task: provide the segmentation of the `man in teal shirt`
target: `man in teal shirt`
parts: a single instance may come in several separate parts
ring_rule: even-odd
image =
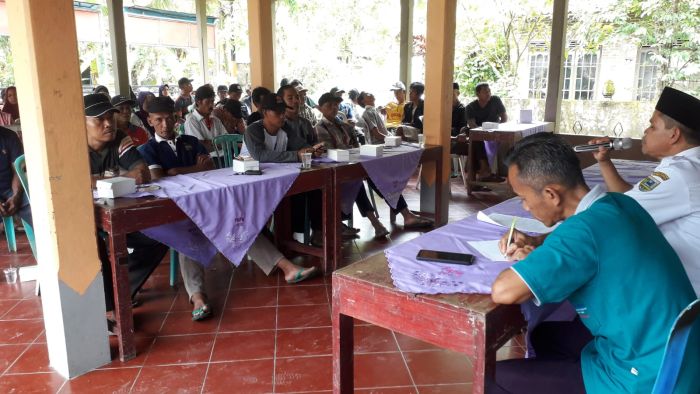
[[[605,192],[599,185],[590,190],[582,177],[578,159],[572,149],[557,136],[543,133],[520,140],[509,157],[509,180],[515,193],[522,198],[524,208],[547,226],[563,221],[540,246],[529,245],[520,238],[514,241],[525,258],[500,274],[492,286],[493,302],[505,304],[521,303],[533,297],[536,304],[570,300],[580,316],[572,322],[549,322],[541,324],[531,335],[536,354],[535,358],[497,362],[495,382],[488,382],[487,392],[498,393],[649,393],[653,386],[662,358],[667,336],[676,317],[696,296],[678,257],[658,229],[650,215],[633,199],[622,194]]]

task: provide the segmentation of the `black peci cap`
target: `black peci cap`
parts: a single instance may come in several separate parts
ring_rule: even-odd
[[[656,105],[655,109],[659,111],[696,132],[700,133],[700,99],[676,89],[669,87],[665,87],[660,96]]]
[[[112,112],[118,112],[118,110],[110,103],[110,99],[103,93],[98,93],[94,94],[89,94],[84,97],[84,104],[85,116],[90,117],[98,117],[106,113]]]
[[[149,104],[147,111],[149,113],[173,113],[175,110],[174,105],[174,101],[168,97],[164,96],[162,97],[157,97],[152,100]]]

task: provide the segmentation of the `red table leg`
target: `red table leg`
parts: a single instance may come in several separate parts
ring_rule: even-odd
[[[128,254],[126,242],[126,234],[116,234],[110,233],[108,238],[109,242],[109,254],[113,277],[114,303],[114,314],[117,325],[117,332],[119,347],[120,360],[123,362],[132,359],[136,356],[136,351],[134,341],[134,333],[132,307],[131,292],[128,274]]]
[[[341,314],[339,306],[340,300],[340,291],[336,287],[334,282],[333,291],[332,326],[333,350],[333,392],[337,394],[340,393],[348,394],[353,392],[354,388],[353,347],[353,317]]]

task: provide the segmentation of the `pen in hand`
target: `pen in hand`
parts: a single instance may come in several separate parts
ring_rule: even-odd
[[[517,217],[514,217],[511,224],[507,239],[506,252],[503,254],[507,254],[508,252],[509,247],[512,241],[513,236],[516,222],[517,221]]]

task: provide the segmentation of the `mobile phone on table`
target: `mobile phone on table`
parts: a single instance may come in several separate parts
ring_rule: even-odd
[[[427,250],[423,249],[418,252],[416,259],[423,261],[431,261],[443,263],[465,265],[472,265],[474,262],[474,256],[470,254],[451,252],[440,251],[432,250]]]
[[[262,175],[263,172],[260,170],[247,170],[242,174],[247,175]]]

